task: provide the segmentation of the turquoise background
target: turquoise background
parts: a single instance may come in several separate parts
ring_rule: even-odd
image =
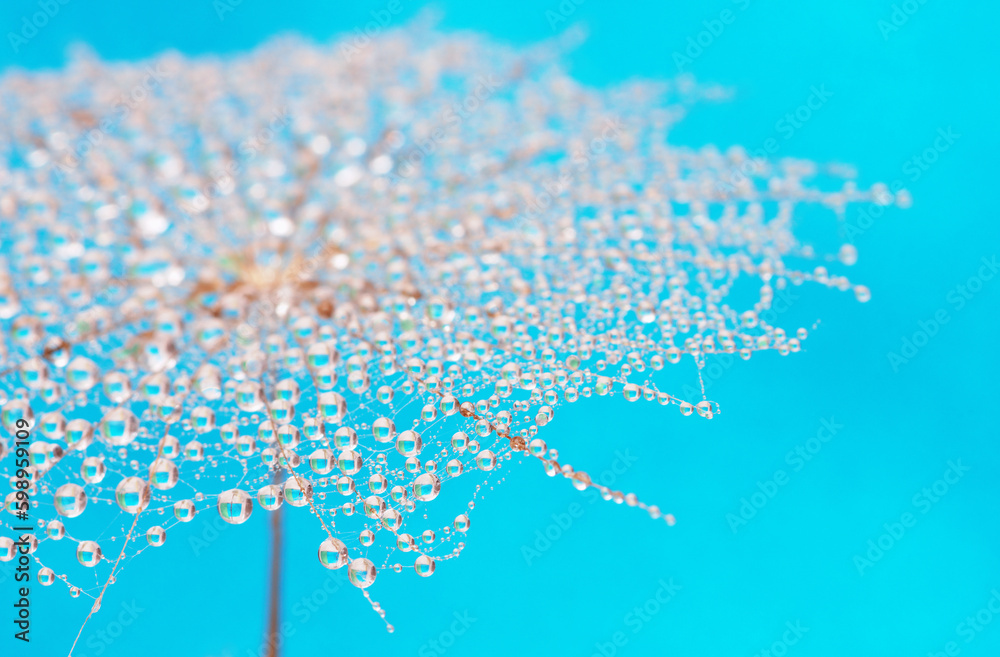
[[[896,5],[887,0],[812,3],[773,0],[627,3],[585,0],[557,30],[579,20],[589,25],[591,38],[568,59],[573,74],[595,86],[635,77],[672,77],[677,71],[673,56],[727,8],[735,18],[685,70],[737,90],[729,103],[698,107],[674,132],[675,144],[758,147],[778,134],[776,123],[821,84],[834,95],[789,139],[780,138],[782,155],[857,164],[862,185],[903,179],[914,195],[913,209],[888,211],[855,239],[861,258],[849,274],[872,289],[873,301],[861,306],[845,295],[811,289],[787,313],[789,329],[823,319],[798,356],[761,355],[712,379],[710,394],[724,409],[712,422],[621,399],[597,399],[560,410],[547,438],[568,460],[595,473],[613,467],[616,449],[635,459],[615,483],[677,515],[675,528],[651,521],[640,511],[586,498],[533,463],[509,470],[506,481],[478,504],[463,557],[440,564],[432,579],[383,574],[372,591],[397,629],[393,635],[349,585],[307,615],[298,604],[327,577],[315,562],[316,532],[305,513],[290,512],[285,608],[293,628],[285,655],[437,655],[432,639],[450,655],[757,655],[939,655],[994,655],[1000,648],[1000,616],[972,631],[965,619],[986,608],[1000,582],[1000,528],[998,524],[997,327],[1000,278],[989,281],[960,310],[949,295],[1000,250],[997,222],[997,4],[929,0],[885,39],[878,22],[890,20]],[[223,531],[197,555],[182,535],[130,562],[105,599],[105,611],[90,622],[76,655],[247,657],[258,652],[263,631],[268,534],[262,513],[246,525]],[[152,2],[70,1],[16,54],[5,35],[38,7],[34,1],[6,0],[0,7],[0,67],[54,67],[64,61],[65,45],[82,39],[108,59],[135,59],[169,48],[194,53],[245,51],[278,32],[296,30],[321,40],[363,25],[388,2],[243,1],[220,22],[211,0]],[[559,12],[559,2],[455,2],[439,3],[445,29],[474,29],[515,44],[528,44],[554,35],[545,11]],[[0,655],[64,655],[88,605],[59,589],[34,587],[33,643],[15,646],[3,617]],[[951,320],[896,372],[887,357],[942,308]],[[726,519],[780,470],[786,483],[735,534]],[[906,161],[933,145],[939,128],[961,135],[915,182]],[[907,513],[915,522],[861,574],[855,559]],[[843,428],[797,471],[788,454],[811,439],[830,416]],[[578,515],[545,552],[527,564],[523,549],[571,510]],[[921,497],[957,459],[970,470],[932,505]],[[671,580],[682,588],[645,621],[633,614]],[[395,25],[416,15],[420,3],[403,0]],[[808,628],[793,645],[772,645],[791,638],[786,624]],[[196,518],[191,531],[210,538],[212,529]],[[110,644],[96,637],[101,630],[119,634]],[[690,363],[676,382],[694,382]]]

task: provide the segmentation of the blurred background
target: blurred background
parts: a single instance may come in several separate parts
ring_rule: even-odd
[[[676,515],[676,527],[652,521],[641,511],[592,499],[531,463],[509,470],[506,482],[480,501],[462,558],[442,563],[432,578],[382,576],[371,591],[397,629],[390,635],[356,590],[317,567],[314,534],[306,514],[288,513],[284,654],[463,655],[797,655],[993,655],[1000,651],[1000,491],[996,381],[1000,235],[995,223],[997,82],[996,5],[966,0],[847,0],[835,3],[750,0],[612,3],[606,0],[455,2],[434,4],[443,30],[474,30],[515,45],[536,43],[582,23],[590,37],[566,59],[571,73],[590,86],[688,73],[735,89],[732,101],[699,107],[671,134],[674,144],[758,147],[775,137],[784,156],[856,164],[861,186],[899,181],[913,193],[913,208],[874,215],[854,207],[846,220],[861,257],[848,275],[872,288],[873,300],[861,306],[848,295],[812,290],[791,301],[785,328],[818,325],[797,356],[768,353],[707,373],[708,394],[724,411],[710,421],[605,398],[561,408],[549,437],[567,459]],[[262,653],[269,537],[263,514],[237,529],[197,517],[187,537],[176,531],[166,546],[129,562],[86,629],[75,655],[249,657]],[[86,42],[104,59],[133,61],[170,48],[188,54],[239,53],[281,33],[296,32],[321,41],[362,28],[389,10],[389,28],[405,25],[425,8],[417,1],[177,0],[162,3],[89,0],[5,0],[0,6],[0,70],[60,67],[71,43]],[[89,604],[57,588],[34,587],[32,643],[15,645],[9,620],[3,622],[0,655],[65,655]],[[825,101],[790,132],[782,120],[819,91]],[[34,34],[24,26],[43,4],[51,16]]]

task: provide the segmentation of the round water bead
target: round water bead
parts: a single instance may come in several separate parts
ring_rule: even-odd
[[[351,560],[348,572],[350,582],[355,586],[362,589],[368,588],[374,583],[376,576],[376,570],[374,564],[368,559],[359,557]]]
[[[255,452],[257,447],[255,437],[248,435],[239,435],[235,442],[237,452],[242,456],[251,456]]]
[[[21,502],[18,498],[17,491],[11,491],[4,499],[4,507],[7,512],[13,516],[17,516],[21,507]]]
[[[373,424],[373,436],[376,441],[380,443],[386,443],[392,441],[396,434],[396,430],[394,422],[390,418],[384,417],[378,417]]]
[[[407,430],[400,433],[396,440],[396,448],[399,453],[404,456],[409,457],[415,456],[419,454],[422,448],[422,440],[420,434],[412,430]]]
[[[77,561],[83,566],[92,567],[97,565],[101,560],[103,555],[100,546],[94,541],[86,540],[79,543],[77,547],[76,554]]]
[[[483,450],[477,454],[475,460],[478,468],[483,471],[492,471],[496,465],[497,461],[496,455],[490,450]]]
[[[54,520],[48,523],[46,527],[46,535],[53,540],[61,540],[65,535],[65,528],[62,522]]]
[[[363,463],[361,455],[355,451],[348,449],[341,451],[337,458],[337,465],[341,472],[346,475],[352,475],[358,473],[361,469]]]
[[[253,381],[244,381],[237,386],[235,393],[235,402],[238,408],[244,412],[253,413],[263,408],[264,404],[259,385]]]
[[[138,433],[139,427],[139,420],[131,411],[125,408],[115,408],[107,413],[102,419],[100,423],[101,436],[104,441],[114,446],[125,446],[134,440]]]
[[[34,413],[27,401],[20,399],[12,399],[5,404],[0,411],[0,420],[4,426],[9,432],[14,433],[20,429],[31,429],[34,425]],[[27,427],[19,425],[20,419],[27,423]]]
[[[194,517],[196,513],[196,507],[193,501],[185,499],[177,501],[173,506],[173,512],[176,519],[182,522],[190,522]]]
[[[154,526],[147,529],[146,536],[147,542],[150,546],[157,547],[161,546],[165,543],[166,535],[166,531],[160,526]]]
[[[417,574],[422,577],[430,577],[434,572],[436,564],[434,559],[426,555],[421,554],[415,559],[414,568]]]
[[[56,412],[50,412],[42,415],[39,424],[40,431],[48,438],[55,440],[59,440],[65,435],[66,423],[65,417],[62,413]]]
[[[92,456],[84,459],[81,465],[81,475],[85,482],[91,484],[95,484],[99,483],[103,480],[106,473],[106,468],[102,459],[96,456]]]
[[[408,552],[414,549],[415,545],[415,541],[413,537],[406,533],[398,533],[396,542],[397,548],[405,552]]]
[[[181,455],[181,449],[179,441],[176,437],[169,435],[162,437],[158,444],[158,448],[157,452],[159,456],[170,459],[174,459]]]
[[[186,459],[192,461],[201,461],[204,457],[204,446],[199,440],[192,440],[184,445],[183,452]]]
[[[67,422],[64,435],[67,445],[70,450],[83,450],[90,446],[93,442],[94,436],[94,429],[92,424],[86,420],[78,418]]]
[[[110,372],[103,378],[103,385],[104,393],[112,403],[117,404],[123,403],[131,396],[132,388],[129,378],[124,374],[120,372]]]
[[[451,439],[451,446],[454,451],[460,454],[464,453],[468,447],[469,443],[469,437],[464,431],[459,431],[454,433]]]
[[[230,524],[240,524],[246,521],[250,516],[253,508],[252,499],[250,495],[243,491],[238,489],[231,489],[220,494],[217,503],[218,512],[224,521]]]
[[[150,466],[149,475],[149,481],[152,486],[160,490],[168,490],[172,488],[177,484],[179,477],[178,469],[176,465],[172,460],[165,458],[156,458]]]
[[[190,417],[190,421],[193,429],[196,433],[203,434],[212,430],[215,426],[215,413],[211,408],[200,406],[192,410]]]
[[[371,493],[382,494],[388,489],[388,480],[384,475],[378,474],[373,474],[368,481],[368,487]]]
[[[100,371],[96,364],[90,359],[83,357],[75,357],[67,366],[65,372],[65,381],[67,385],[74,390],[81,391],[86,391],[91,389],[97,384]]]
[[[333,445],[338,448],[343,449],[354,449],[358,444],[358,437],[356,432],[353,428],[344,426],[346,427],[341,427],[336,430],[333,437]]]
[[[87,505],[87,496],[83,488],[76,484],[69,483],[61,486],[57,489],[54,498],[54,505],[57,513],[62,516],[70,518],[74,518],[82,514]]]
[[[453,525],[456,531],[463,532],[461,533],[467,532],[471,524],[468,515],[464,514],[459,514],[455,519]]]
[[[37,580],[42,586],[49,586],[55,582],[55,574],[53,570],[47,567],[43,567],[38,571]]]
[[[379,516],[380,524],[387,529],[393,532],[397,531],[400,527],[402,523],[402,517],[400,513],[394,509],[390,508],[386,508]]]
[[[301,484],[297,478],[291,478],[286,481],[284,485],[284,498],[290,505],[298,507],[306,506],[309,502],[309,499],[312,495],[312,484],[304,479]]]
[[[338,539],[334,538],[327,538],[321,544],[319,548],[318,555],[320,563],[327,569],[338,569],[347,564],[348,558],[348,551],[346,545]]]
[[[300,441],[300,432],[298,428],[290,425],[283,425],[277,429],[277,441],[285,450],[292,450],[296,448]]]
[[[27,548],[27,554],[33,554],[37,550],[39,543],[38,539],[32,534],[27,534],[21,536],[22,541],[26,542]]]
[[[338,493],[347,496],[352,496],[355,490],[355,482],[350,476],[342,475],[337,478],[335,487]]]
[[[320,474],[327,474],[333,470],[335,464],[333,451],[326,448],[320,448],[313,451],[308,458],[309,465],[313,472]]]
[[[282,505],[284,498],[284,492],[281,486],[274,484],[270,484],[263,487],[259,490],[257,495],[258,501],[262,508],[271,511],[276,510]]]
[[[150,489],[148,482],[138,477],[126,477],[116,487],[115,498],[118,505],[124,512],[135,514],[143,510],[148,506],[150,499]]]
[[[375,495],[371,495],[364,499],[364,512],[367,517],[373,519],[378,519],[386,507],[386,503],[382,497]]]
[[[343,396],[335,392],[321,392],[317,398],[319,414],[327,422],[339,423],[347,413],[347,406],[346,401]]]
[[[440,491],[441,483],[439,478],[434,473],[425,473],[418,476],[414,481],[412,489],[415,498],[422,501],[430,501],[436,498]]]
[[[229,422],[219,427],[221,438],[225,444],[235,444],[236,440],[239,435],[239,425],[234,422]]]
[[[0,536],[0,562],[6,562],[10,561],[15,557],[17,550],[14,540],[6,536]]]

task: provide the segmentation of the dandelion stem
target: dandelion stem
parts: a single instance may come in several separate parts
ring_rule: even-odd
[[[279,640],[278,636],[280,621],[280,611],[283,531],[282,527],[283,513],[283,505],[271,513],[271,532],[272,544],[269,595],[268,626],[268,657],[279,657]],[[283,478],[281,469],[277,469],[274,474],[273,483],[280,484]]]

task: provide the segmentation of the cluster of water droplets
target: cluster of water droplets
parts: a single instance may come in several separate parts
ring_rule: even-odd
[[[161,546],[199,514],[216,514],[232,525],[286,505],[316,516],[318,568],[347,568],[351,583],[365,590],[385,571],[411,569],[424,578],[462,550],[477,496],[519,462],[673,523],[674,517],[563,462],[544,436],[560,407],[606,394],[710,419],[720,408],[710,399],[680,399],[672,391],[681,361],[701,367],[715,353],[798,352],[808,333],[765,321],[775,295],[785,287],[811,285],[852,291],[864,302],[869,291],[827,268],[853,264],[857,252],[845,244],[831,258],[798,241],[791,228],[800,207],[819,208],[815,220],[835,225],[850,202],[892,202],[884,186],[862,191],[839,170],[800,161],[756,162],[740,149],[686,149],[667,145],[667,133],[693,103],[718,97],[718,90],[690,82],[636,83],[601,91],[586,88],[562,72],[553,43],[518,51],[470,35],[446,36],[414,29],[389,32],[361,50],[282,39],[238,58],[186,58],[171,53],[139,64],[106,63],[82,52],[56,73],[6,73],[0,80],[4,121],[0,128],[0,359],[1,421],[8,435],[0,441],[0,471],[9,482],[0,559],[15,557],[15,432],[19,419],[30,424],[31,549],[42,585],[61,579],[74,595],[98,596],[123,557]],[[105,569],[90,587],[74,567],[56,575],[45,555],[72,552],[81,569]],[[111,517],[101,538],[85,519]],[[453,504],[439,513],[431,503],[440,496]]]

